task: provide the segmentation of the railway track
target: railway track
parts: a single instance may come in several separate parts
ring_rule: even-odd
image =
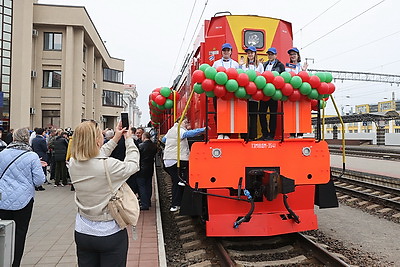
[[[331,168],[332,177],[335,181],[335,186],[339,192],[370,202],[375,203],[394,210],[400,211],[400,179],[391,177],[373,174],[354,171],[347,171],[341,176],[341,168]]]
[[[390,160],[399,161],[400,159],[400,149],[388,147],[379,147],[357,146],[346,146],[346,155],[350,155],[352,156],[372,158]],[[342,146],[340,145],[329,145],[329,149],[330,153],[335,154],[342,154]]]
[[[255,237],[243,238],[223,238],[215,241],[218,254],[221,260],[221,266],[301,266],[351,266],[336,255],[330,252],[322,245],[315,242],[309,237],[299,232],[294,234],[285,235],[274,237],[267,237],[259,238]]]

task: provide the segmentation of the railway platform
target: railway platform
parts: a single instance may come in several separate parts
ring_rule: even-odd
[[[74,240],[74,232],[75,218],[77,210],[74,201],[74,192],[70,190],[70,186],[60,187],[55,187],[52,185],[44,185],[45,191],[40,191],[36,192],[33,212],[27,236],[24,254],[22,259],[21,266],[28,267],[36,266],[45,267],[55,266],[60,267],[66,267],[77,266],[76,250]],[[131,230],[128,230],[129,236],[129,246],[127,263],[127,267],[145,266],[150,267],[166,266],[166,258],[165,254],[161,219],[156,182],[153,182],[153,196],[150,210],[141,212],[138,223],[136,227],[137,239],[133,239]]]
[[[367,158],[361,157],[345,156],[345,168],[349,170],[371,173],[381,175],[393,177],[400,178],[400,172],[398,171],[400,164],[398,161],[395,161],[379,159]],[[343,168],[342,155],[337,155],[331,154],[330,159],[331,157],[331,167]]]

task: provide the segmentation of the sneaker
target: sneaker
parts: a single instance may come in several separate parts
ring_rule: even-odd
[[[179,181],[178,184],[180,186],[185,186],[187,185],[183,182]]]
[[[223,134],[219,134],[217,138],[218,139],[224,139],[224,135]]]
[[[172,206],[170,209],[171,212],[175,212],[179,210],[180,210],[180,206]]]
[[[223,139],[229,139],[231,138],[227,135],[225,135],[224,134]]]

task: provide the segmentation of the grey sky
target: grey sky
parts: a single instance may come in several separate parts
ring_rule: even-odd
[[[216,12],[229,11],[236,16],[250,14],[284,19],[292,23],[294,38],[294,45],[301,49],[302,58],[314,58],[314,64],[310,64],[309,68],[383,73],[399,75],[400,55],[399,47],[400,37],[400,1],[392,0],[324,0],[280,1],[258,0],[249,1],[225,0],[148,0],[144,1],[130,0],[39,0],[39,3],[85,6],[108,50],[113,57],[125,59],[124,83],[136,83],[139,94],[139,105],[143,113],[142,124],[148,123],[149,118],[147,100],[150,92],[157,87],[170,86],[180,67],[186,52],[192,51],[191,39],[204,7],[207,3],[199,28],[205,19],[210,19]],[[393,91],[398,100],[400,93],[400,87],[382,83],[348,82],[336,81],[335,100],[339,106],[373,103],[391,98]],[[184,34],[194,3],[196,3],[186,35]],[[328,114],[333,113],[333,107],[328,103]],[[178,52],[184,38],[182,49]]]

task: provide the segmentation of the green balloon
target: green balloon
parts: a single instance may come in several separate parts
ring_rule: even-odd
[[[166,99],[166,102],[164,104],[165,109],[171,109],[173,106],[173,101],[170,99]]]
[[[204,91],[201,85],[201,83],[195,83],[193,87],[194,91],[199,94],[204,93]]]
[[[245,88],[243,87],[238,87],[238,88],[235,92],[235,96],[238,98],[245,98],[247,94]]]
[[[270,97],[274,95],[276,91],[276,90],[275,86],[271,83],[267,83],[265,87],[263,88],[263,92],[265,96],[270,96]]]
[[[328,83],[332,82],[333,78],[332,73],[328,72],[325,72],[325,76],[326,76],[325,82]]]
[[[304,95],[308,95],[310,94],[312,89],[310,84],[307,82],[303,82],[299,89],[300,93]]]
[[[279,72],[275,71],[272,71],[272,72],[274,76],[274,77],[279,76]]]
[[[238,88],[239,86],[237,81],[233,79],[231,79],[227,81],[225,85],[227,91],[231,92],[235,92]]]
[[[301,87],[302,83],[302,81],[301,77],[297,76],[295,76],[291,78],[290,83],[293,87],[293,88],[297,89]]]
[[[203,64],[198,68],[204,72],[209,66],[210,68],[210,65],[209,65],[205,63],[206,64]]]
[[[322,100],[320,100],[320,108],[322,109],[326,107],[326,101]]]
[[[247,95],[243,98],[246,99],[250,99],[252,96],[248,94],[245,94]]]
[[[152,106],[157,107],[157,103],[156,102],[152,100],[151,102]]]
[[[325,94],[324,93],[323,98],[329,98],[330,96],[330,94]]]
[[[319,94],[318,95],[318,91],[316,89],[312,89],[310,93],[308,95],[309,98],[312,99],[317,99]]]
[[[215,76],[215,82],[220,85],[223,85],[228,81],[228,77],[226,73],[222,72],[218,72]]]
[[[206,78],[214,80],[216,73],[217,75],[217,70],[215,69],[216,68],[210,67],[208,68],[204,71]]]
[[[285,83],[289,83],[292,77],[290,73],[286,72],[283,72],[279,75],[284,78]]]
[[[275,94],[271,97],[272,99],[276,101],[281,100],[282,96],[283,96],[281,91],[280,90],[276,90]]]
[[[257,76],[257,74],[255,70],[252,70],[250,69],[246,71],[246,73],[248,76],[250,81],[254,81]]]
[[[266,80],[265,77],[261,76],[257,76],[254,81],[254,84],[255,82],[257,88],[259,89],[263,89],[264,88],[266,84]]]
[[[288,100],[288,96],[283,95],[281,99],[279,100],[283,101],[287,101]]]
[[[215,95],[213,91],[207,91],[204,93],[208,96],[206,97],[215,97]]]
[[[315,74],[318,78],[319,76],[319,78],[321,82],[325,82],[326,80],[326,76],[325,72],[318,72]]]
[[[169,97],[171,93],[171,92],[170,88],[166,87],[162,87],[160,91],[160,94],[165,97]]]
[[[242,69],[237,69],[238,74],[246,72]]]
[[[322,100],[324,97],[324,95],[319,94],[317,98],[318,100]]]
[[[157,103],[157,108],[161,110],[164,110],[166,108],[162,105],[158,105]]]

